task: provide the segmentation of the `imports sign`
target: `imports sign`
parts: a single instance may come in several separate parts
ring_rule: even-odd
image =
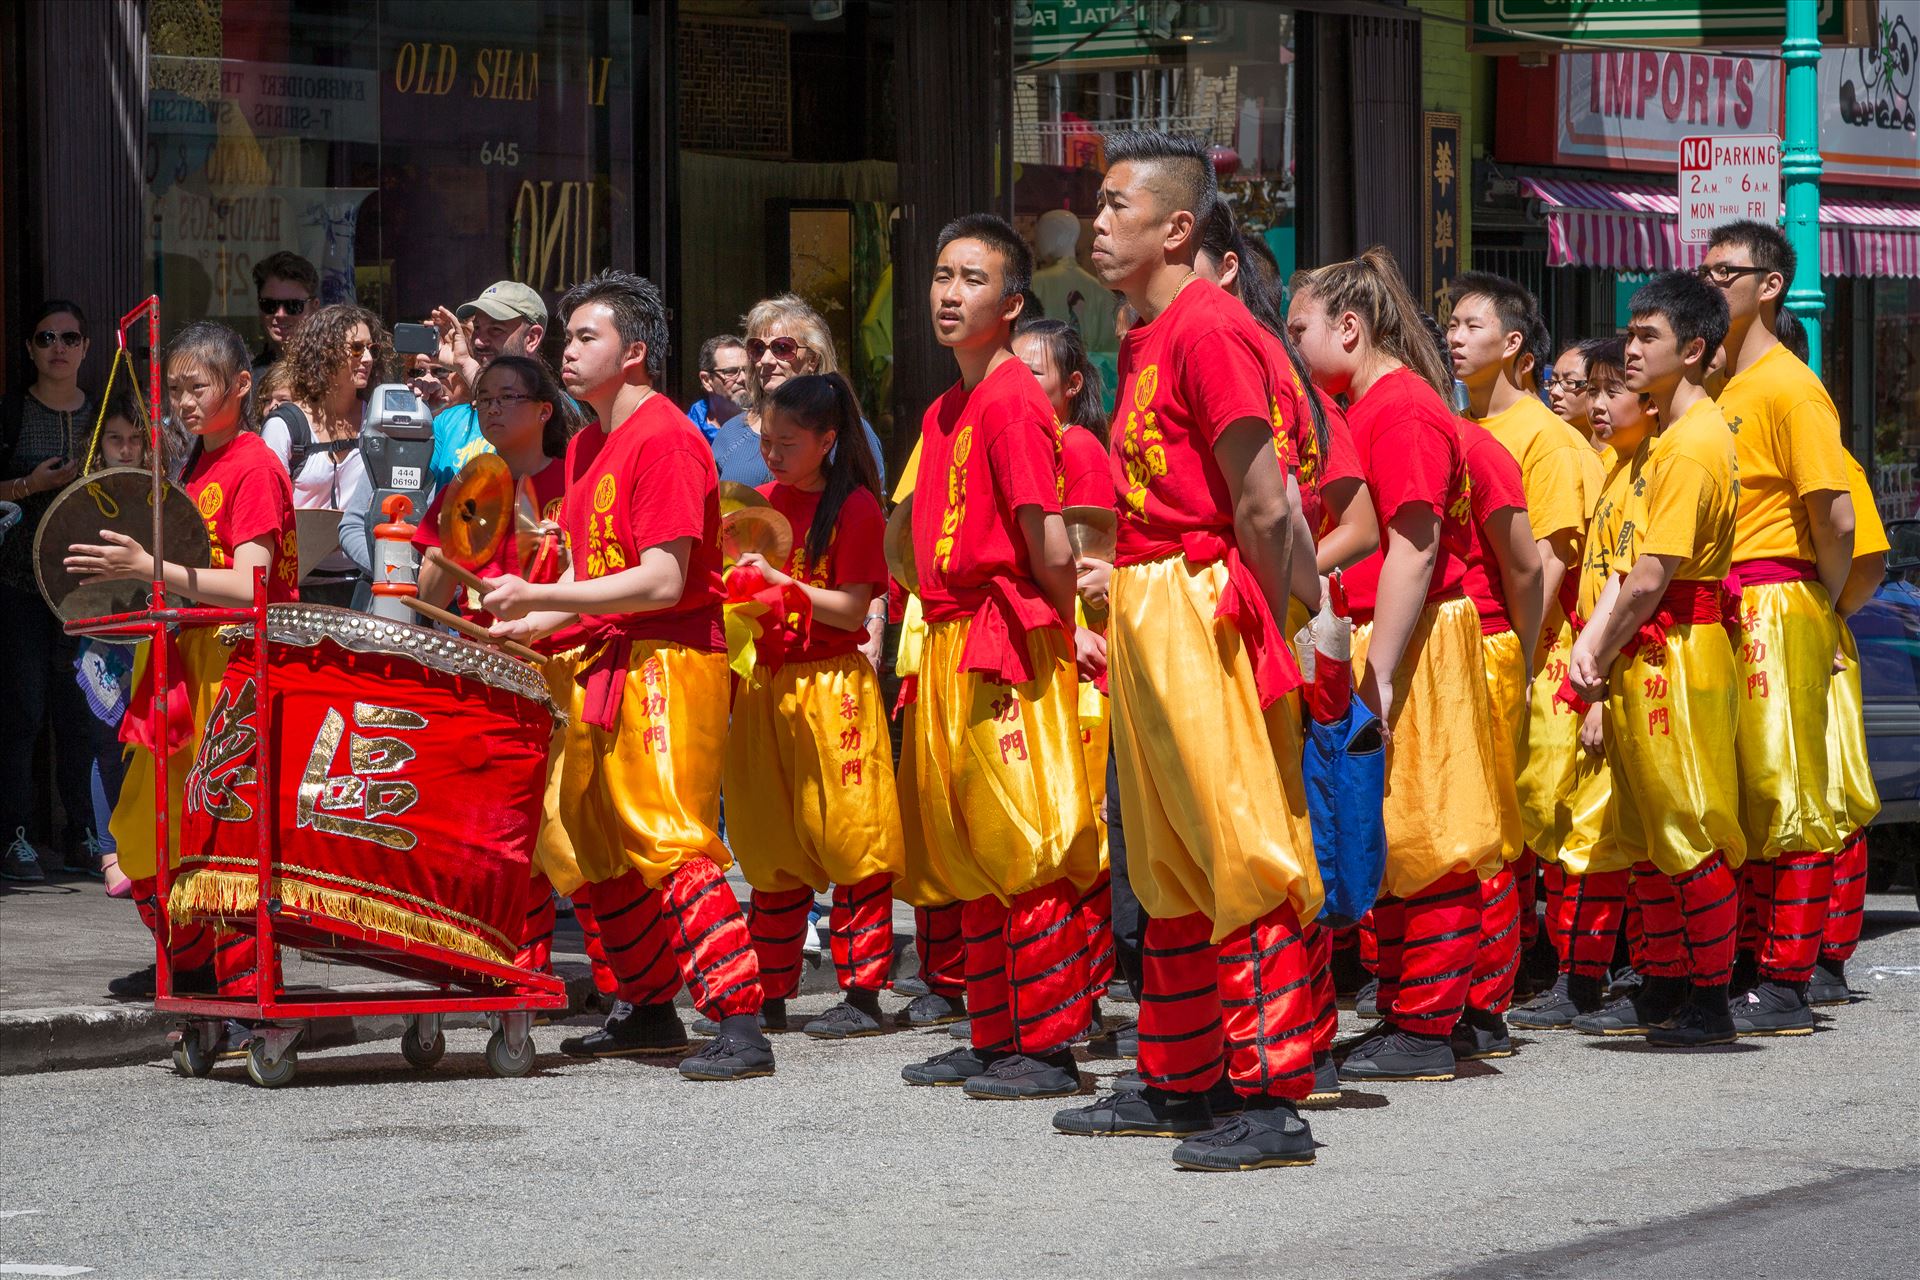
[[[1560,163],[1627,162],[1630,167],[1668,168],[1680,140],[1707,132],[1737,134],[1774,131],[1781,120],[1782,82],[1777,60],[1731,54],[1678,51],[1628,50],[1561,56],[1558,60],[1556,149]]]
[[[1780,139],[1773,135],[1688,137],[1682,140],[1678,149],[1679,200],[1679,241],[1688,244],[1704,244],[1718,226],[1744,219],[1773,224],[1780,209]]]
[[[1823,44],[1857,45],[1869,42],[1874,25],[1874,0],[1550,0],[1474,0],[1470,52],[1516,54],[1602,41],[1684,46],[1778,43],[1785,35],[1786,4],[1817,4],[1817,29]]]

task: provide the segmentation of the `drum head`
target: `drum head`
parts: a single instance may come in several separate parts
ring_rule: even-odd
[[[770,506],[741,507],[721,517],[719,528],[720,548],[724,563],[731,568],[743,554],[752,552],[760,555],[776,569],[784,567],[793,547],[793,529],[786,517]]]
[[[35,532],[34,565],[40,591],[57,617],[69,622],[144,610],[150,601],[151,583],[143,581],[96,582],[69,574],[63,563],[73,543],[100,545],[102,529],[124,534],[152,552],[152,473],[137,467],[114,467],[78,479],[55,497]],[[163,488],[162,521],[166,561],[195,568],[211,567],[211,547],[204,521],[186,492],[171,483]],[[135,643],[134,637],[114,642]]]
[[[1092,505],[1077,505],[1064,508],[1063,515],[1070,544],[1076,559],[1090,558],[1113,562],[1117,547],[1117,513],[1111,508]]]
[[[917,594],[919,586],[912,534],[912,518],[913,496],[909,496],[897,506],[888,521],[884,539],[885,554],[892,576],[909,591]]]
[[[467,569],[476,569],[491,562],[516,522],[516,489],[507,463],[495,453],[478,454],[462,467],[449,486],[440,508],[439,529],[443,552],[452,561]]]

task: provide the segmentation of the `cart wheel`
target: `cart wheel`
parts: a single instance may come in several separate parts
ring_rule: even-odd
[[[535,1058],[535,1049],[531,1037],[524,1039],[519,1053],[515,1054],[511,1049],[504,1031],[495,1031],[489,1039],[486,1049],[486,1061],[495,1075],[504,1078],[514,1078],[524,1076],[531,1072]]]
[[[281,1087],[291,1082],[297,1070],[296,1051],[291,1047],[284,1051],[277,1063],[270,1065],[266,1062],[264,1042],[257,1037],[249,1048],[247,1059],[247,1070],[252,1081],[260,1087],[271,1089]]]
[[[422,1070],[433,1067],[443,1056],[446,1046],[444,1034],[436,1030],[431,1041],[422,1041],[418,1020],[410,1019],[400,1039],[400,1051],[409,1065]]]
[[[192,1078],[204,1078],[211,1074],[216,1058],[204,1045],[196,1028],[190,1027],[183,1032],[181,1039],[175,1045],[172,1052],[174,1068],[180,1076]]]

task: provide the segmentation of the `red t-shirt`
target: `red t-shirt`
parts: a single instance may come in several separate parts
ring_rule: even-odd
[[[1062,506],[1095,506],[1111,508],[1116,504],[1106,448],[1091,430],[1077,424],[1069,424],[1061,429],[1063,469],[1060,485]]]
[[[204,522],[211,545],[211,568],[233,568],[235,548],[269,535],[274,541],[266,583],[269,602],[278,603],[298,600],[299,561],[292,488],[285,466],[259,436],[243,430],[221,449],[201,451],[181,477],[182,487],[194,502]]]
[[[1419,505],[1441,516],[1441,536],[1427,596],[1428,603],[1461,596],[1472,520],[1470,489],[1456,417],[1438,395],[1417,373],[1404,367],[1379,378],[1359,400],[1350,405],[1347,416],[1354,444],[1380,520],[1383,547],[1347,571],[1343,578],[1356,622],[1372,621],[1389,522],[1405,507]]]
[[[1512,629],[1506,607],[1500,565],[1486,531],[1487,521],[1499,510],[1513,508],[1525,512],[1527,506],[1522,475],[1517,459],[1480,424],[1462,419],[1456,423],[1464,447],[1473,520],[1463,588],[1478,610],[1484,635]]]
[[[1205,530],[1232,542],[1232,503],[1212,449],[1225,427],[1249,417],[1271,424],[1283,467],[1290,474],[1295,468],[1291,379],[1273,361],[1280,348],[1238,301],[1208,281],[1193,280],[1150,322],[1136,324],[1122,339],[1118,362],[1119,397],[1110,447],[1112,478],[1119,497],[1118,563],[1125,565],[1160,558],[1179,549],[1184,534]]]
[[[1043,607],[1019,611],[1028,627],[1043,625],[1052,611],[1039,591],[1016,515],[1018,507],[1032,505],[1050,513],[1060,511],[1061,447],[1052,409],[1031,371],[1017,359],[1007,358],[970,391],[957,383],[930,406],[924,418],[912,521],[915,552],[926,619],[936,622],[972,617],[987,598],[991,584],[998,583],[1016,599]]]
[[[1316,387],[1303,386],[1277,342],[1275,353],[1288,374],[1296,405],[1289,417],[1292,426],[1303,515],[1316,540],[1330,531],[1331,523],[1324,497],[1325,486],[1341,479],[1365,479],[1347,421],[1335,402]],[[1309,395],[1323,408],[1328,440],[1324,452],[1321,448],[1314,427]]]
[[[757,489],[793,526],[793,547],[782,570],[801,583],[828,589],[840,589],[868,584],[877,595],[884,595],[890,576],[884,546],[886,520],[878,499],[866,489],[856,489],[842,504],[824,560],[810,565],[806,558],[806,542],[824,491],[807,492],[774,481]],[[848,630],[813,619],[808,635],[799,633],[797,614],[786,618],[786,662],[811,662],[855,653],[868,636],[864,628]]]
[[[531,486],[540,521],[557,521],[561,519],[566,481],[566,466],[559,460],[552,460],[532,477]],[[492,560],[472,570],[484,579],[517,576],[532,570],[536,566],[523,566],[519,552],[519,537],[510,531],[501,541]],[[434,497],[412,540],[414,546],[423,549],[442,547],[439,526],[446,489],[442,488]],[[477,596],[469,587],[456,590],[454,603],[459,613],[479,625],[491,626],[495,619],[480,607]],[[558,580],[562,559],[553,555],[539,571],[539,576],[527,580],[545,583]]]
[[[693,423],[662,394],[654,394],[611,432],[593,424],[571,439],[566,458],[566,495],[563,518],[575,580],[586,581],[634,567],[646,549],[686,537],[693,539],[683,594],[675,605],[665,610],[588,619],[616,624],[630,638],[665,640],[712,652],[725,652],[721,605],[724,595],[717,541],[719,516],[718,477],[713,455]]]

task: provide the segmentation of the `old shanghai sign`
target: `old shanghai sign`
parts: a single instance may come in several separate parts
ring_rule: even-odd
[[[1771,224],[1777,217],[1780,199],[1780,139],[1773,135],[1690,137],[1682,140],[1678,150],[1679,198],[1679,240],[1687,244],[1706,243],[1717,226],[1744,219]]]

